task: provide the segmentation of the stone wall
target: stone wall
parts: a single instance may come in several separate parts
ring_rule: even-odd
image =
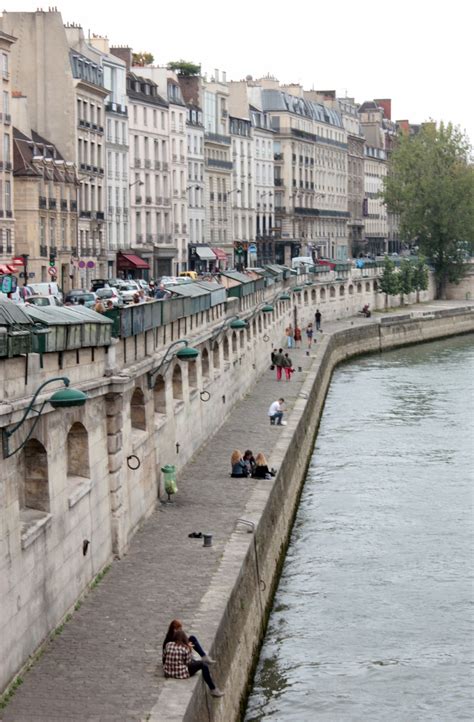
[[[200,606],[194,622],[196,628],[214,631],[211,653],[219,659],[219,673],[228,681],[225,685],[226,694],[218,704],[209,705],[204,685],[193,680],[187,688],[188,695],[177,701],[174,680],[166,681],[163,691],[149,718],[152,722],[199,722],[204,719],[214,722],[229,722],[240,719],[239,711],[244,703],[287,545],[333,370],[341,362],[353,356],[463,333],[474,332],[474,308],[435,312],[417,319],[410,316],[392,317],[383,324],[373,323],[348,329],[323,337],[318,345],[322,353],[314,363],[272,456],[272,462],[280,470],[274,480],[263,482],[254,491],[247,506],[245,518],[254,524],[255,532],[250,536],[245,525],[238,525],[225,550],[219,567]]]

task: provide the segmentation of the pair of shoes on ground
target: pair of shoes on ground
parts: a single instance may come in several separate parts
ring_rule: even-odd
[[[199,539],[203,537],[203,534],[200,532],[192,532],[188,534],[189,539],[190,538],[199,538]]]
[[[224,692],[219,689],[217,687],[212,690],[210,690],[210,695],[213,697],[220,697],[224,696]]]

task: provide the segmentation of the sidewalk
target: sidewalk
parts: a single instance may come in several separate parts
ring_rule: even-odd
[[[176,502],[171,505],[160,505],[133,538],[128,555],[114,563],[98,587],[92,591],[42,657],[24,677],[24,682],[0,717],[6,722],[127,722],[144,718],[154,705],[164,679],[161,670],[161,645],[170,619],[181,618],[188,629],[200,601],[217,566],[225,545],[257,479],[230,479],[230,455],[234,448],[263,451],[272,464],[272,450],[281,431],[280,427],[270,425],[267,413],[270,403],[282,395],[289,412],[306,375],[305,370],[312,361],[304,349],[289,351],[295,368],[302,367],[303,371],[294,373],[291,381],[276,382],[275,371],[266,371],[257,381],[251,393],[235,406],[225,423],[185,468],[180,480]],[[202,540],[187,538],[191,531],[212,532],[214,546],[204,549]],[[207,645],[206,629],[193,630]]]
[[[302,372],[296,371],[291,382],[276,382],[274,371],[267,370],[257,381],[251,393],[235,406],[224,424],[185,468],[180,480],[176,502],[171,505],[160,505],[132,539],[129,553],[119,561],[114,561],[110,570],[98,587],[91,592],[59,636],[50,644],[41,658],[24,677],[24,682],[0,716],[4,722],[130,722],[145,719],[156,701],[164,682],[161,669],[161,643],[171,618],[183,619],[186,629],[197,634],[205,645],[210,644],[206,629],[190,629],[191,622],[238,519],[242,514],[251,491],[259,482],[253,479],[230,479],[230,454],[234,448],[264,451],[271,466],[273,449],[281,433],[280,427],[270,425],[267,414],[269,404],[282,395],[290,412],[313,358],[307,356],[303,339],[303,349],[290,352],[294,368],[302,367]],[[368,323],[367,318],[354,317],[323,325],[324,333]],[[187,538],[192,531],[213,533],[213,547],[204,549],[202,540]],[[438,302],[417,307],[420,313],[464,304],[457,302]],[[402,309],[404,313],[416,310],[413,306]]]

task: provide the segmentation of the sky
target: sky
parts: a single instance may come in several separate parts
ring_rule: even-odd
[[[317,4],[314,0],[300,0],[296,3],[280,0],[239,0],[233,3],[220,0],[182,0],[178,2],[153,2],[147,0],[119,3],[115,0],[61,0],[56,7],[62,13],[63,21],[81,24],[86,34],[107,35],[112,45],[130,45],[134,51],[150,51],[160,66],[179,58],[199,63],[210,78],[216,68],[227,73],[227,79],[240,80],[251,74],[254,79],[269,73],[284,83],[299,82],[306,88],[336,90],[339,96],[354,97],[358,103],[376,98],[392,98],[392,120],[407,119],[414,124],[431,119],[458,124],[474,142],[474,118],[471,86],[473,69],[468,4],[465,0],[435,3],[424,0],[398,0],[396,4],[371,0],[341,0]],[[38,0],[3,0],[2,9],[9,11],[35,11],[40,6]]]

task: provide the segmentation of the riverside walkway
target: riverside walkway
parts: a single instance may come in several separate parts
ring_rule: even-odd
[[[318,353],[317,344],[308,357],[303,339],[303,349],[290,351],[296,371],[291,382],[276,382],[274,371],[267,370],[256,380],[251,392],[234,407],[224,423],[183,469],[175,503],[170,505],[159,504],[132,539],[127,555],[112,564],[110,570],[97,587],[90,592],[61,633],[48,644],[43,655],[24,676],[24,681],[0,716],[4,722],[134,722],[147,719],[156,702],[164,682],[161,667],[161,643],[170,620],[176,618],[183,619],[186,629],[197,634],[206,647],[210,641],[209,629],[193,628],[193,617],[216,569],[226,544],[257,480],[230,478],[230,454],[234,448],[264,451],[272,465],[272,451],[281,433],[281,427],[270,425],[267,415],[268,405],[280,396],[284,397],[289,414],[306,376],[306,372]],[[358,317],[323,325],[325,334],[354,325],[366,325],[367,319]],[[194,531],[213,533],[213,547],[204,548],[202,540],[189,538],[188,534]],[[422,306],[423,311],[463,304],[444,302]],[[218,663],[213,669],[216,682],[225,688],[224,680],[220,680]]]

